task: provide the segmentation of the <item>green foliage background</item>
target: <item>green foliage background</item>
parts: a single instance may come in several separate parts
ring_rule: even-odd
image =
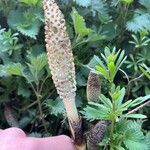
[[[12,121],[17,121],[19,127],[20,127],[33,136],[40,136],[55,135],[64,133],[68,133],[66,120],[66,116],[62,102],[58,96],[51,78],[51,74],[47,62],[44,37],[44,20],[42,2],[41,0],[1,0],[0,3],[0,84],[0,128],[6,128],[10,125],[8,116],[12,117]],[[97,57],[103,52],[105,47],[120,49],[124,50],[127,58],[122,68],[126,73],[126,77],[120,70],[115,77],[115,83],[125,87],[127,89],[126,93],[126,97],[131,98],[136,98],[140,96],[144,96],[150,94],[150,73],[149,69],[150,63],[150,0],[90,0],[58,0],[58,3],[65,17],[67,28],[72,44],[76,68],[77,88],[77,95],[76,100],[79,111],[83,109],[87,103],[86,92],[86,84],[89,71],[87,64],[93,66]],[[107,89],[109,88],[109,84],[102,78],[102,93],[107,95]],[[143,123],[142,128],[146,130],[150,130],[150,122],[149,118]],[[150,116],[149,106],[148,106],[141,110],[145,115]],[[125,141],[125,144],[129,145],[129,141]]]

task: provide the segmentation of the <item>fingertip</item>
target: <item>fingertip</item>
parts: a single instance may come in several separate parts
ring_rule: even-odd
[[[19,137],[26,137],[26,135],[22,129],[14,127],[9,128],[4,130],[2,130],[2,133],[7,135],[8,134],[12,136]]]

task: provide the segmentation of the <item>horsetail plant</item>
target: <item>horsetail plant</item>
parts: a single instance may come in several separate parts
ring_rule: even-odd
[[[139,150],[143,147],[144,143],[144,138],[141,136],[141,139],[136,136],[141,134],[142,136],[140,129],[139,132],[135,137],[129,139],[130,140],[136,141],[136,145],[133,141],[129,143],[125,141],[128,141],[128,136],[122,136],[122,134],[118,134],[118,130],[116,130],[116,126],[121,123],[123,119],[126,123],[128,118],[137,119],[145,119],[146,117],[145,115],[136,113],[135,112],[147,105],[149,104],[149,101],[150,95],[139,97],[133,100],[128,100],[124,101],[126,92],[125,88],[123,87],[118,86],[114,84],[114,81],[116,74],[119,70],[122,71],[120,67],[122,65],[126,58],[126,56],[124,56],[124,51],[120,52],[119,50],[116,54],[116,50],[114,49],[113,48],[112,53],[109,48],[106,47],[104,53],[106,54],[101,54],[101,55],[103,59],[103,60],[101,59],[97,57],[96,58],[94,69],[91,68],[92,72],[93,72],[100,75],[100,76],[105,78],[106,80],[110,82],[109,97],[108,95],[106,96],[100,93],[99,100],[100,98],[99,103],[97,102],[90,101],[87,106],[82,113],[87,120],[92,121],[100,120],[89,132],[87,138],[87,145],[88,149],[93,150],[98,150],[100,146],[104,148],[105,150],[105,146],[109,147],[110,150],[119,149],[125,149],[121,146],[124,144],[127,149],[137,150],[137,146]],[[127,128],[123,130],[124,134],[128,129]],[[97,145],[102,141],[101,146]],[[107,135],[105,131],[109,131]],[[146,72],[146,74],[148,73],[144,70],[143,73]],[[132,130],[131,132],[131,136],[133,134]],[[148,150],[148,147],[144,149]],[[103,140],[104,136],[106,138]],[[103,61],[104,59],[105,64]],[[94,79],[93,82],[95,81]],[[95,84],[90,84],[93,85]],[[108,126],[108,130],[107,129]]]
[[[63,101],[66,111],[71,131],[75,144],[77,147],[77,149],[84,149],[83,142],[81,123],[81,120],[77,110],[75,102],[76,90],[75,69],[70,39],[66,31],[66,29],[65,20],[63,15],[55,1],[56,0],[44,0],[44,4],[45,24],[45,36],[47,53],[48,57],[48,61],[51,71],[53,80],[56,87],[58,93],[60,97]]]
[[[87,146],[88,150],[99,150],[99,144],[103,139],[105,135],[107,130],[108,122],[106,121],[101,120],[103,121],[98,121],[98,122],[89,132],[87,138]]]
[[[103,139],[107,130],[108,122],[103,120],[99,121],[93,126],[95,127],[92,127],[89,131],[87,135],[87,146],[88,150],[99,150],[99,144]],[[100,98],[99,98],[101,91],[101,84],[99,75],[91,71],[89,74],[87,84],[87,98],[89,102],[96,102],[98,103]]]
[[[91,101],[98,102],[100,93],[101,91],[101,84],[100,80],[99,75],[96,74],[91,71],[88,77],[87,86],[87,97],[88,101]]]

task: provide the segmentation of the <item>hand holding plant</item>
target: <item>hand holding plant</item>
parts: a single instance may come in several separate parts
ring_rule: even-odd
[[[11,128],[4,130],[0,130],[0,149],[3,150],[18,150],[16,149],[25,150],[61,150],[75,150],[75,148],[73,144],[71,139],[68,137],[64,135],[54,137],[40,138],[27,137],[23,131],[21,129],[17,128]]]

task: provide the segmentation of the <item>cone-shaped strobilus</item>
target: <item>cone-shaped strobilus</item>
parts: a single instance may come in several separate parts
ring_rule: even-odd
[[[104,120],[100,121],[95,125],[94,126],[92,129],[90,129],[87,135],[87,146],[88,150],[99,150],[99,145],[98,147],[99,141],[100,143],[103,139],[107,129],[108,123],[107,121],[102,121]],[[90,101],[97,102],[99,101],[99,97],[101,92],[101,84],[99,75],[96,74],[92,72],[90,72],[89,75],[87,83],[87,98],[90,103]]]
[[[99,75],[96,74],[92,72],[91,71],[88,77],[87,88],[87,97],[88,101],[92,101],[97,102],[99,101],[99,98],[101,90],[101,84],[100,80]]]
[[[58,6],[55,1],[56,0],[44,0],[43,6],[44,4],[45,24],[45,36],[48,61],[51,71],[53,80],[58,93],[60,97],[63,101],[66,111],[71,131],[74,141],[78,148],[78,149],[82,149],[83,139],[82,134],[81,119],[78,113],[75,102],[76,91],[75,70],[74,62],[73,57],[71,46],[71,43],[68,35],[66,31],[66,27],[64,17]]]

